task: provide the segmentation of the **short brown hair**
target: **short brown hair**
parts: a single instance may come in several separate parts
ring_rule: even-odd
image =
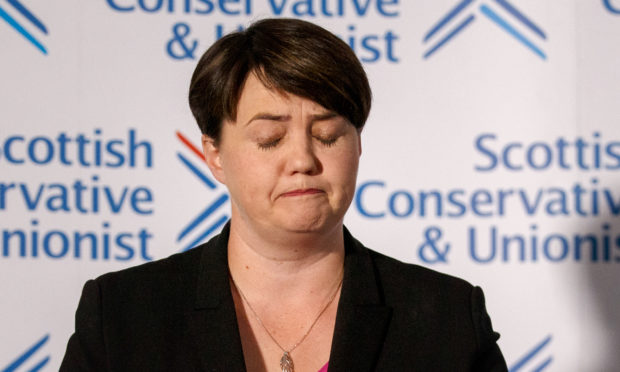
[[[192,76],[189,93],[189,105],[202,133],[218,141],[223,120],[235,120],[238,102],[243,85],[249,73],[255,73],[265,86],[309,99],[342,116],[358,129],[363,127],[370,111],[371,101],[371,90],[364,70],[351,48],[335,35],[317,25],[302,20],[281,18],[259,20],[245,30],[227,35],[217,41],[202,55]]]

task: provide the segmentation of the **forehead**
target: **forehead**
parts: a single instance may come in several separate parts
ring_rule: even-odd
[[[244,117],[251,116],[259,112],[285,114],[290,114],[291,112],[301,108],[310,113],[323,113],[327,111],[323,106],[309,99],[297,96],[293,94],[266,87],[254,73],[250,73],[244,83],[239,99],[237,107],[237,121],[242,121]]]

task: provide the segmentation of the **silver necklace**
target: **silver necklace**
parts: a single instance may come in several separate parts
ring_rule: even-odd
[[[264,324],[243,293],[237,285],[231,274],[229,273],[232,282],[235,288],[244,302],[247,304],[257,321],[276,345],[282,350],[283,354],[280,360],[280,366],[283,372],[294,372],[294,364],[291,355],[292,351],[304,341],[320,318],[335,298],[343,282],[343,275],[341,275],[338,284],[326,303],[315,318],[313,322],[308,329],[299,340],[299,341],[287,350],[281,346]]]

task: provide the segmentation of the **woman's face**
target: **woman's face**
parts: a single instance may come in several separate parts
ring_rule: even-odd
[[[231,195],[233,220],[257,231],[268,233],[284,230],[290,232],[319,232],[339,226],[354,194],[359,158],[361,153],[360,132],[345,119],[310,100],[289,94],[283,95],[274,90],[267,89],[254,74],[250,74],[246,81],[239,100],[236,120],[223,122],[219,145],[215,147],[208,138],[202,139],[209,165],[215,177],[227,186]]]

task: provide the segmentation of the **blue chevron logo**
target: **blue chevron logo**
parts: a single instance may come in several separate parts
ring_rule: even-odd
[[[49,54],[48,53],[45,47],[34,34],[25,27],[16,19],[21,16],[39,31],[37,32],[41,32],[45,35],[49,34],[47,28],[40,19],[21,3],[17,0],[5,0],[0,3],[0,17],[11,27],[25,38],[29,42],[45,55]],[[9,5],[8,9],[12,9],[11,13],[6,11],[1,5]]]
[[[546,60],[547,55],[536,42],[546,41],[547,37],[544,31],[529,18],[515,7],[507,0],[484,1],[479,7],[472,6],[478,1],[474,0],[461,0],[458,4],[437,21],[429,31],[424,35],[423,43],[429,45],[423,55],[423,59],[428,59],[439,50],[454,40],[456,36],[466,29],[476,21],[477,17],[484,17],[497,26],[541,59]],[[529,31],[528,35],[514,27],[514,22],[518,22]],[[512,17],[512,23],[508,20],[506,16]]]
[[[228,220],[229,216],[224,213],[220,213],[221,209],[229,202],[229,196],[227,191],[221,189],[208,175],[209,172],[205,162],[204,154],[190,141],[181,133],[177,132],[177,137],[190,153],[194,155],[198,162],[193,161],[188,156],[181,152],[177,152],[178,159],[182,165],[204,185],[208,192],[217,195],[198,215],[194,217],[182,228],[177,237],[177,242],[183,245],[182,251],[186,251],[204,242],[220,229]]]
[[[18,356],[11,362],[7,366],[0,370],[0,372],[15,372],[23,370],[23,371],[36,372],[41,370],[50,360],[50,356],[48,355],[39,360],[34,362],[34,365],[29,365],[26,367],[27,364],[36,358],[35,353],[43,346],[47,343],[50,337],[48,333]]]
[[[552,339],[551,335],[548,336],[529,349],[529,350],[515,362],[512,365],[509,369],[509,372],[517,372],[524,371],[539,372],[543,371],[551,364],[553,360],[552,356],[541,357],[542,361],[536,359],[535,357],[543,353],[545,348],[549,345]]]
[[[620,1],[616,1],[614,6],[614,3],[612,3],[612,0],[602,0],[603,4],[608,11],[614,14],[619,15],[620,15]]]

